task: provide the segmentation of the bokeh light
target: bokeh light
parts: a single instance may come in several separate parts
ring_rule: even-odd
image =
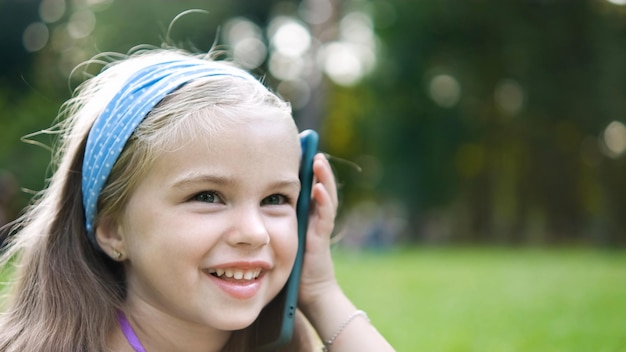
[[[511,79],[507,79],[500,82],[495,89],[495,102],[501,110],[511,115],[517,114],[523,107],[525,95],[522,86],[517,82]]]
[[[232,48],[234,61],[243,67],[250,70],[258,67],[263,64],[267,56],[267,48],[263,40],[263,33],[259,26],[247,19],[242,17],[235,17],[224,24],[224,38],[227,44]]]
[[[333,3],[329,0],[317,0],[313,1],[302,1],[298,9],[300,17],[304,19],[308,23],[314,25],[322,24],[328,21],[331,17],[333,13]]]
[[[459,102],[461,95],[461,88],[460,84],[456,78],[449,74],[437,74],[429,80],[428,89],[429,95],[434,102],[441,107],[448,108],[454,107]]]
[[[267,49],[264,43],[259,38],[247,38],[240,41],[233,46],[233,52],[234,60],[240,64],[243,67],[250,70],[259,67],[264,62],[267,55]]]
[[[280,54],[291,57],[298,57],[304,55],[310,47],[312,38],[308,29],[299,21],[292,17],[280,16],[272,20],[268,29],[271,44],[273,49]]]
[[[359,49],[356,45],[344,42],[333,42],[324,46],[320,53],[321,62],[324,71],[335,83],[346,86],[350,86],[356,84],[361,78],[364,72],[364,68],[359,55],[358,56]]]
[[[30,52],[35,52],[40,50],[44,48],[47,43],[49,39],[49,31],[47,27],[44,23],[40,22],[36,22],[31,24],[24,30],[23,35],[23,45],[26,50]]]
[[[626,150],[626,126],[622,122],[618,121],[611,121],[605,129],[603,133],[604,151],[609,157],[616,158],[622,155]]]
[[[114,0],[84,0],[87,5],[91,7],[91,8],[99,11],[107,8],[112,4]]]
[[[240,41],[250,38],[255,38],[259,39],[262,38],[262,32],[260,28],[253,22],[243,17],[236,17],[227,21],[224,25],[224,30],[223,35],[225,40],[228,45],[234,45]]]
[[[96,24],[96,18],[93,12],[89,9],[84,9],[74,12],[71,16],[67,25],[67,30],[70,36],[75,39],[80,39],[89,36],[94,29]]]
[[[376,41],[371,18],[363,12],[355,11],[347,13],[340,21],[339,28],[339,36],[338,40],[327,43],[320,49],[318,60],[323,70],[334,83],[348,87],[356,84],[365,76],[375,68],[376,58]]]
[[[305,65],[303,57],[294,57],[284,54],[280,52],[275,52],[271,55],[268,67],[273,76],[281,80],[292,80],[296,79],[301,76],[304,70]]]
[[[64,0],[43,0],[40,4],[39,11],[39,15],[42,21],[49,23],[53,23],[61,19],[65,13],[66,9],[66,5]]]

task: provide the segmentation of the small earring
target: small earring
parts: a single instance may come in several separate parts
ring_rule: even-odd
[[[121,259],[122,255],[120,252],[115,249],[113,249],[113,256],[115,260],[117,260]]]

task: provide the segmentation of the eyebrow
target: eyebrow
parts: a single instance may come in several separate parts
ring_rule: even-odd
[[[200,175],[190,174],[191,175],[186,175],[175,181],[172,185],[173,188],[184,188],[198,184],[213,184],[221,186],[228,186],[234,184],[235,182],[233,178],[216,175],[210,175],[204,174]],[[278,180],[270,184],[269,188],[273,189],[280,188],[300,188],[301,184],[299,179],[289,179]]]
[[[189,174],[191,175],[186,175],[175,181],[172,185],[173,188],[184,188],[196,184],[210,183],[224,186],[234,183],[230,178],[214,175],[203,175]]]

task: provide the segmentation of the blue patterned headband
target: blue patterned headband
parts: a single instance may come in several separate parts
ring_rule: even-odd
[[[210,76],[231,76],[249,80],[256,80],[251,75],[244,71],[236,68],[210,61],[192,58],[186,58],[157,63],[144,68],[133,74],[112,99],[95,121],[90,131],[87,139],[82,171],[82,186],[83,204],[85,215],[85,224],[88,236],[95,247],[99,248],[95,238],[94,223],[97,210],[97,201],[112,169],[130,136],[147,115],[162,99],[182,85],[194,79]]]

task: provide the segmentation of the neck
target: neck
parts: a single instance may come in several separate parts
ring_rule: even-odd
[[[218,330],[199,324],[194,324],[164,313],[153,307],[145,304],[139,305],[127,301],[125,312],[128,320],[144,348],[148,351],[168,351],[195,352],[222,351],[232,332]],[[123,345],[133,351],[123,334],[119,326],[114,336],[116,340],[123,339]],[[126,347],[120,350],[127,351]]]

